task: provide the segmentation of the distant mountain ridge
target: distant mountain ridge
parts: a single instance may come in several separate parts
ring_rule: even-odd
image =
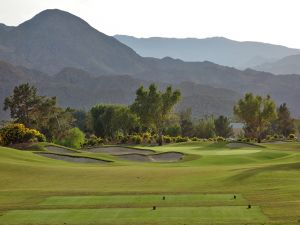
[[[49,76],[43,73],[22,67],[18,67],[2,61],[0,61],[0,120],[6,118],[9,114],[2,112],[2,105],[5,97],[9,96],[16,85],[27,82],[37,87],[40,95],[57,96],[58,101],[61,106],[88,110],[92,106],[98,103],[123,104],[129,104],[133,102],[136,89],[141,85],[149,86],[150,82],[131,77],[127,75],[111,76],[103,76],[95,77],[91,75],[86,71],[74,68],[65,68],[61,71],[53,76]],[[173,87],[180,89],[183,95],[182,100],[177,107],[177,111],[190,107],[193,108],[193,116],[202,116],[208,114],[221,115],[219,114],[231,115],[232,111],[232,106],[241,95],[233,91],[219,88],[214,88],[207,86],[188,82],[184,82]],[[164,88],[168,85],[167,83],[157,82],[157,84],[160,88]]]
[[[293,55],[285,57],[281,59],[271,63],[266,63],[256,66],[255,69],[262,71],[268,72],[276,74],[296,74],[300,75],[300,54],[296,54],[298,55]]]
[[[210,61],[217,64],[239,68],[245,68],[252,67],[268,62],[272,62],[286,56],[300,53],[300,49],[293,49],[282,46],[258,42],[253,42],[247,41],[243,42],[235,41],[222,37],[216,37],[200,39],[194,38],[164,38],[160,37],[142,38],[137,38],[132,36],[122,35],[115,35],[114,37],[120,41],[133,49],[142,56],[147,57],[161,58],[168,57],[177,58],[186,61]]]

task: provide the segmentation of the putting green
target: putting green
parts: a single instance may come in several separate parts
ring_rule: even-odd
[[[149,207],[153,205],[162,206],[187,206],[220,205],[246,205],[247,201],[240,195],[236,195],[236,200],[233,194],[190,194],[168,195],[161,195],[124,195],[90,196],[57,196],[49,197],[39,204],[42,206],[80,206],[95,205],[98,207]]]
[[[240,224],[240,222],[264,222],[268,220],[266,216],[261,212],[260,208],[255,206],[248,210],[245,206],[215,206],[213,207],[158,207],[155,211],[150,208],[132,208],[80,209],[56,209],[34,210],[14,210],[6,213],[0,217],[0,224],[7,224],[72,224],[125,224],[185,224],[202,224],[222,222],[230,222],[230,224]]]
[[[196,152],[200,155],[236,155],[251,154],[256,153],[262,151],[259,149],[253,149],[245,150],[237,149],[239,150],[233,149],[231,150],[203,150],[199,152]]]
[[[251,154],[260,152],[265,148],[254,146],[256,145],[247,145],[247,147],[238,147],[232,148],[228,147],[226,143],[212,143],[188,142],[190,143],[169,144],[171,145],[148,147],[150,146],[138,147],[144,149],[149,149],[154,150],[158,152],[174,151],[181,152],[188,154],[201,155],[213,155],[218,156],[218,155],[222,156],[227,155],[240,155]]]

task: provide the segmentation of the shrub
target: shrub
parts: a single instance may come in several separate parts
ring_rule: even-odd
[[[0,129],[1,143],[3,145],[7,145],[19,143],[29,142],[40,141],[38,142],[46,141],[46,140],[45,136],[38,131],[34,129],[26,128],[23,124],[17,123],[13,123],[15,124],[10,124]]]
[[[295,134],[289,134],[289,139],[292,140],[296,139],[296,138]]]
[[[130,137],[130,142],[136,144],[141,144],[143,139],[140,135],[133,135],[131,136]]]
[[[279,135],[279,139],[285,139],[285,136],[283,135]]]
[[[3,145],[4,145],[3,139],[1,135],[0,136],[0,146]]]
[[[216,141],[218,142],[222,142],[226,141],[226,139],[222,137],[218,136],[217,138],[216,136]]]
[[[200,141],[202,140],[196,137],[192,137],[191,140],[192,141]]]
[[[98,146],[102,144],[103,144],[103,139],[99,137],[98,137],[95,135],[91,135],[90,137],[85,139],[83,146],[86,147],[93,147]]]
[[[25,133],[25,137],[24,135],[25,140],[30,140],[28,141],[32,140],[31,142],[35,141],[36,139],[39,142],[45,142],[46,140],[45,136],[38,131],[34,129],[32,129],[26,128]]]
[[[65,135],[60,139],[59,140],[55,140],[55,143],[65,146],[70,147],[76,148],[80,148],[83,143],[84,143],[85,139],[84,140],[85,136],[84,134],[79,128],[75,127],[77,128],[73,128],[67,131]]]
[[[127,136],[125,136],[119,141],[123,144],[127,144],[129,140],[129,137]]]
[[[267,140],[269,141],[273,139],[272,135],[267,135],[266,137],[266,141]]]
[[[251,141],[251,139],[249,138],[244,138],[240,140],[242,141],[240,142],[250,143]]]
[[[166,143],[171,143],[172,142],[172,138],[169,136],[163,136],[163,141]]]
[[[188,139],[190,138],[186,137],[177,136],[176,139],[175,143],[176,141],[176,143],[187,142],[190,140]]]
[[[142,138],[140,135],[136,135],[135,140],[136,145],[137,144],[141,144],[143,139]]]
[[[147,140],[151,139],[151,133],[147,132],[142,134],[143,139],[147,141]]]

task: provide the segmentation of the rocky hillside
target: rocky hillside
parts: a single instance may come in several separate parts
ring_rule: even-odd
[[[39,90],[39,94],[50,96],[57,96],[58,101],[61,106],[79,109],[88,109],[95,104],[100,103],[131,104],[134,99],[136,89],[141,85],[149,86],[150,82],[131,77],[127,75],[105,76],[94,77],[87,72],[83,70],[72,68],[65,68],[61,71],[53,76],[49,76],[43,73],[21,67],[17,67],[2,61],[0,63],[0,102],[2,106],[5,97],[11,94],[14,86],[23,83],[27,82],[36,86]],[[184,82],[174,86],[182,91],[183,99],[177,107],[177,111],[190,107],[193,109],[194,116],[199,116],[207,114],[213,114],[218,115],[222,114],[231,115],[233,105],[240,95],[234,91],[197,84],[189,82]],[[0,120],[9,116],[0,109]],[[160,88],[164,88],[169,84],[165,83],[159,82],[157,84]]]

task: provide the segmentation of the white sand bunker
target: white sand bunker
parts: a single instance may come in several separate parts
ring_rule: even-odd
[[[109,163],[111,161],[107,161],[99,159],[90,158],[86,157],[82,157],[67,155],[63,155],[48,153],[36,153],[36,154],[53,159],[61,160],[69,162],[84,163],[101,163],[101,164],[105,163]]]
[[[77,152],[72,150],[61,147],[53,146],[45,146],[46,149],[51,152],[56,153],[65,154],[72,153],[70,154],[74,153],[78,153]]]
[[[165,153],[156,154],[150,155],[132,154],[130,154],[118,155],[119,158],[131,161],[146,162],[175,162],[180,160],[183,159],[184,155],[183,153],[175,152],[167,152]]]
[[[254,144],[244,143],[237,142],[233,143],[228,143],[226,146],[230,148],[237,148],[250,147],[254,148],[257,147],[261,147],[259,146]]]
[[[122,147],[100,147],[96,148],[92,148],[86,149],[86,151],[96,153],[106,153],[111,155],[115,155],[132,154],[147,155],[155,153],[155,151],[149,150],[144,150],[134,149]]]

